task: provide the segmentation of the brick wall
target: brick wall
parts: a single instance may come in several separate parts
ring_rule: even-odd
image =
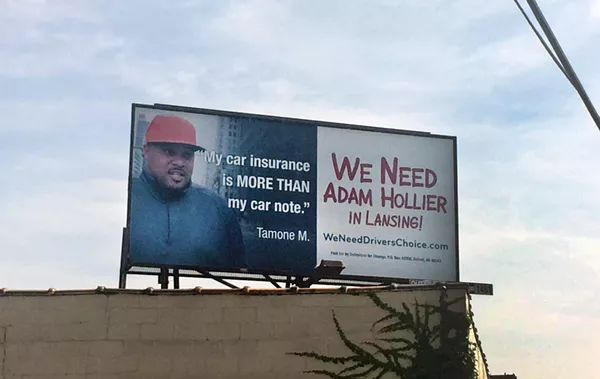
[[[89,293],[56,294],[52,295],[22,294],[0,295],[0,378],[63,379],[88,378],[92,379],[157,378],[283,378],[287,379],[316,377],[303,370],[327,367],[313,360],[286,354],[295,351],[312,351],[332,355],[344,355],[349,353],[337,334],[331,313],[334,309],[342,327],[350,339],[356,342],[372,340],[371,324],[384,315],[367,296],[358,296],[348,293],[293,292],[281,290],[258,294],[226,290],[212,294],[191,294],[177,295],[170,292],[151,295],[120,293],[111,294]],[[440,293],[434,289],[417,291],[396,290],[379,292],[379,296],[391,305],[414,301],[436,303]],[[465,296],[464,290],[450,290],[450,296]],[[467,308],[462,302],[458,307]]]

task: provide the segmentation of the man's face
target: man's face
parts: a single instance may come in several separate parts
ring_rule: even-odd
[[[144,146],[144,153],[149,173],[156,178],[159,183],[170,189],[177,190],[186,188],[190,182],[194,166],[194,149],[188,146],[179,144],[159,143],[154,144],[149,144]]]

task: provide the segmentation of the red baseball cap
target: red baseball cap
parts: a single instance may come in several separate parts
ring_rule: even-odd
[[[204,148],[198,145],[196,139],[196,130],[192,123],[180,117],[171,115],[157,115],[150,123],[146,132],[146,143],[173,143],[189,145],[198,150],[204,150]]]

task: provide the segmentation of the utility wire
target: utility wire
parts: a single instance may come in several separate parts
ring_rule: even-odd
[[[518,0],[514,0],[521,12],[540,40],[548,53],[578,93],[581,99],[599,130],[600,130],[600,117],[570,63],[542,12],[535,0],[527,0],[528,3],[533,13],[550,43],[555,51],[556,55],[552,54],[549,50],[549,48],[540,35],[518,2]]]
[[[531,9],[547,37],[550,43],[553,47],[557,55],[569,77],[572,84],[578,93],[599,130],[600,130],[600,117],[585,90],[582,84],[579,80],[566,55],[562,49],[552,30],[546,20],[541,10],[537,4],[536,0],[527,0]]]
[[[571,79],[564,69],[562,65],[559,61],[555,54],[553,53],[548,45],[536,28],[533,24],[529,17],[520,4],[518,0],[514,0],[515,3],[531,28],[543,46],[554,62],[567,79],[572,83]]]

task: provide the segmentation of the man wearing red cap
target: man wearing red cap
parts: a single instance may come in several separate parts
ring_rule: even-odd
[[[210,189],[199,186],[191,181],[194,165],[195,151],[205,150],[196,143],[196,130],[190,122],[180,117],[168,115],[157,115],[148,126],[145,143],[143,148],[145,163],[141,176],[132,180],[132,187],[130,245],[130,261],[137,263],[190,266],[198,266],[208,268],[241,268],[246,267],[243,239],[237,216],[227,205],[226,200]]]

